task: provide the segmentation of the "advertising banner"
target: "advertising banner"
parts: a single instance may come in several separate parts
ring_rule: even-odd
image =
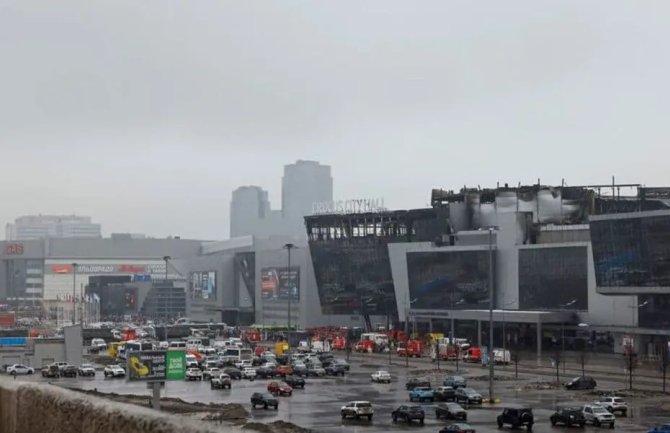
[[[166,380],[166,352],[162,351],[138,351],[128,353],[127,357],[128,369],[128,379],[131,381],[162,381]]]
[[[167,375],[167,380],[178,380],[182,381],[185,380],[185,368],[186,364],[185,357],[186,353],[183,351],[167,351],[166,354]]]
[[[291,267],[289,272],[286,267],[271,267],[261,269],[261,296],[264,301],[277,300],[284,300],[288,299],[295,300],[300,300],[300,267]]]
[[[190,288],[189,288],[191,299],[202,299],[206,300],[211,299],[216,299],[216,271],[203,271],[201,272],[192,272],[190,278]]]

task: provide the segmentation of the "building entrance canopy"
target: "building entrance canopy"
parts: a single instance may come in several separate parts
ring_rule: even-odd
[[[498,309],[493,311],[493,322],[499,322],[503,321],[519,323],[560,323],[571,322],[574,318],[574,312],[570,311],[534,311],[512,310],[502,310]],[[489,321],[489,310],[423,310],[411,309],[408,313],[410,319],[447,319],[464,320]]]

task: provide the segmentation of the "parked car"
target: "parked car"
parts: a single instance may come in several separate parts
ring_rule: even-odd
[[[482,396],[478,392],[471,388],[459,388],[455,390],[455,402],[460,403],[462,402],[468,404],[482,404]]]
[[[324,369],[315,368],[318,370],[323,370],[324,374],[330,375],[332,376],[336,376],[340,375],[340,376],[344,377],[347,371],[348,371],[346,367],[340,364],[337,364],[333,363],[329,365]]]
[[[255,380],[256,376],[256,369],[252,367],[246,367],[242,372],[242,378],[251,380],[251,381]]]
[[[457,424],[452,424],[445,427],[439,430],[439,433],[475,433],[475,431],[469,424],[465,423],[455,423]]]
[[[443,418],[448,419],[460,420],[467,421],[467,413],[465,409],[457,403],[450,402],[452,403],[440,404],[436,405],[435,414],[437,419]]]
[[[293,388],[286,383],[282,382],[272,381],[267,386],[267,391],[274,395],[280,395],[291,396],[292,394]]]
[[[186,371],[185,375],[185,379],[189,381],[196,381],[196,380],[200,381],[204,378],[203,377],[202,371],[198,368],[188,368]]]
[[[41,370],[42,377],[53,378],[59,378],[60,376],[60,370],[58,366],[54,364],[50,364],[45,367]]]
[[[94,377],[96,372],[94,366],[91,364],[86,364],[86,363],[81,365],[78,369],[78,375],[83,377],[85,376],[89,376]]]
[[[408,380],[405,385],[407,390],[411,390],[417,387],[431,387],[431,384],[429,380],[423,379],[411,378],[413,379]]]
[[[31,367],[26,366],[21,364],[12,364],[14,365],[9,365],[6,369],[7,374],[12,375],[29,375],[34,374],[34,369]]]
[[[568,427],[575,425],[583,428],[586,422],[585,418],[582,412],[582,408],[576,407],[565,407],[557,410],[550,418],[551,425],[554,426],[558,424]]]
[[[628,406],[624,399],[620,397],[614,396],[607,396],[599,399],[600,400],[595,403],[604,407],[609,411],[614,414],[619,413],[625,417],[627,416]]]
[[[409,423],[416,420],[423,425],[425,417],[425,412],[421,406],[411,405],[413,406],[405,405],[401,405],[396,409],[392,412],[392,416],[393,422],[403,421]]]
[[[452,387],[454,389],[467,387],[467,383],[466,379],[461,376],[447,376],[443,382],[443,385],[446,386]]]
[[[89,349],[89,352],[94,353],[99,353],[99,352],[107,350],[107,345],[104,339],[100,338],[93,338],[91,341],[91,345]]]
[[[599,405],[585,405],[582,410],[586,423],[589,423],[597,427],[604,425],[608,425],[610,429],[613,429],[615,425],[615,416],[604,407]]]
[[[347,372],[350,371],[350,365],[346,360],[339,358],[333,358],[330,364],[331,365],[336,365],[341,367],[345,369]],[[326,366],[324,362],[324,364],[324,369]]]
[[[293,388],[294,389],[299,388],[304,389],[306,383],[304,379],[300,377],[296,376],[287,376],[284,380],[286,384]]]
[[[593,389],[597,386],[595,379],[589,376],[582,376],[580,377],[576,377],[571,380],[565,384],[565,388],[569,390],[589,390]]]
[[[276,376],[280,376],[283,377],[288,376],[293,374],[293,368],[287,365],[278,365],[275,371]]]
[[[448,386],[441,386],[436,389],[434,393],[436,401],[454,401],[455,397],[455,391],[452,387]]]
[[[125,377],[125,371],[120,365],[116,364],[110,364],[105,367],[103,371],[105,378],[110,377],[114,378],[121,377]]]
[[[277,411],[279,402],[272,394],[268,393],[263,393],[257,392],[253,393],[250,399],[252,407],[254,409],[258,406],[263,406],[266,410],[268,407],[272,407]]]
[[[294,375],[303,376],[307,376],[308,374],[308,367],[302,362],[296,362],[292,365],[293,373]]]
[[[384,370],[381,370],[377,371],[371,375],[371,380],[372,382],[383,383],[391,383],[391,376],[389,372]]]
[[[368,401],[352,401],[347,404],[341,408],[341,417],[344,419],[348,417],[352,417],[358,419],[365,417],[370,421],[371,421],[373,417],[374,411],[372,404]]]
[[[224,373],[222,373],[211,377],[210,384],[211,389],[224,389],[226,388],[231,389],[231,379],[229,375]]]
[[[511,425],[513,429],[525,426],[528,431],[532,430],[534,422],[534,418],[532,410],[529,406],[514,405],[505,407],[500,415],[497,416],[497,424],[500,429],[505,425]]]
[[[64,368],[69,365],[68,363],[63,361],[58,361],[60,362],[54,362],[53,365],[56,365],[62,372],[63,368]]]
[[[77,377],[78,373],[78,369],[76,366],[72,365],[68,365],[61,369],[61,376],[64,377]]]
[[[229,375],[231,379],[237,380],[241,380],[242,376],[242,371],[234,367],[228,367],[223,369],[223,373],[224,373]]]
[[[256,369],[257,377],[264,378],[271,378],[275,376],[276,366],[277,365],[273,365],[265,364],[260,367]]]
[[[646,433],[670,433],[670,423],[665,423],[667,424],[658,425],[647,431],[649,432]]]
[[[409,392],[409,398],[410,402],[415,401],[415,400],[420,402],[425,401],[434,401],[434,392],[432,388],[428,387],[417,387]]]
[[[311,377],[321,377],[326,375],[326,371],[323,367],[322,368],[320,363],[316,365],[313,364],[309,366],[307,371],[307,375]],[[330,368],[333,366],[329,367]]]
[[[212,377],[217,376],[221,374],[221,370],[217,367],[212,367],[205,369],[202,374],[204,380],[211,380]]]

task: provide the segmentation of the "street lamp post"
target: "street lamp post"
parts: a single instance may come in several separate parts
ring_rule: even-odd
[[[561,319],[561,361],[563,368],[563,374],[565,374],[565,332],[564,334],[565,328],[565,321],[563,317]],[[577,299],[573,299],[565,304],[561,305],[561,311],[565,312],[567,307],[574,305],[577,301]]]
[[[170,291],[168,287],[168,271],[169,261],[172,257],[167,255],[162,258],[165,262],[165,279],[164,283],[165,289],[164,288],[165,294],[165,298],[164,305],[165,309],[164,328],[165,341],[168,342],[168,331],[167,327],[168,315],[168,295]],[[158,305],[157,303],[156,308],[158,312]]]
[[[288,290],[287,297],[287,305],[288,303],[287,312],[287,318],[288,332],[291,328],[291,301],[292,291],[291,284],[292,280],[291,275],[291,250],[297,247],[291,243],[286,243],[283,248],[287,250],[288,256],[287,279]]]
[[[489,402],[494,403],[494,393],[493,389],[494,371],[493,346],[493,313],[494,303],[493,270],[493,228],[489,226],[488,262],[489,260],[488,267],[489,277],[488,281],[489,295],[489,345],[488,349],[489,375]]]
[[[72,263],[73,275],[73,280],[72,285],[73,283],[72,289],[73,287],[72,298],[73,311],[72,314],[72,324],[75,325],[76,323],[76,279],[77,263],[75,262],[76,263]]]

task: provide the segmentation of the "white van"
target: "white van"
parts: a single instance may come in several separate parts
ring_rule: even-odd
[[[245,361],[251,361],[253,358],[253,353],[251,349],[240,348],[234,347],[229,347],[224,351],[222,358],[223,362],[228,363],[235,363]]]
[[[498,364],[503,364],[507,365],[510,363],[511,359],[511,355],[509,350],[498,349],[494,349],[493,352],[493,358],[495,363]]]

